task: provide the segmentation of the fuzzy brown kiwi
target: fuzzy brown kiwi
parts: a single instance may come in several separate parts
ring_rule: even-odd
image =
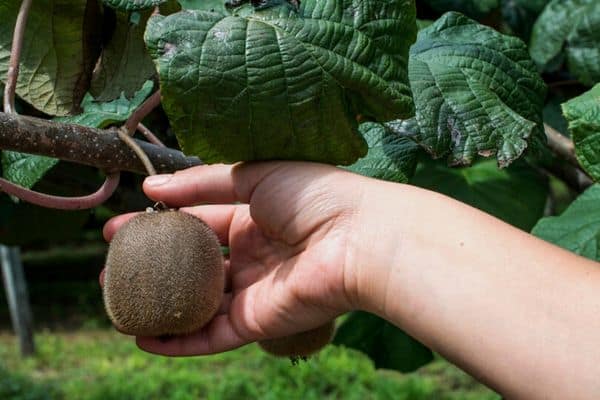
[[[116,328],[123,333],[140,336],[156,336],[186,334],[201,328],[214,316],[222,300],[224,288],[224,264],[219,241],[211,228],[198,218],[182,212],[170,210],[141,213],[130,220],[115,234],[110,244],[106,264],[103,293],[106,311]]]
[[[279,338],[260,341],[258,343],[261,348],[268,353],[279,357],[302,358],[307,357],[319,351],[328,344],[329,344],[333,336],[335,329],[335,323],[332,321],[314,329],[292,335]]]

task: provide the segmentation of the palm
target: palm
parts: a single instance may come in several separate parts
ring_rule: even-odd
[[[336,229],[329,229],[329,221],[335,216],[321,215],[317,218],[304,218],[302,225],[295,226],[292,233],[283,229],[299,219],[299,215],[290,215],[284,220],[269,219],[265,226],[259,225],[250,215],[248,206],[240,206],[236,211],[231,223],[229,236],[230,256],[230,280],[232,299],[231,313],[236,321],[245,321],[238,314],[247,313],[249,309],[253,314],[252,322],[257,325],[241,327],[241,330],[249,329],[258,330],[267,336],[278,335],[283,331],[298,331],[298,327],[312,328],[334,317],[336,312],[330,308],[323,309],[321,302],[324,293],[339,289],[341,276],[336,276],[325,272],[329,270],[343,270],[338,266],[345,258],[345,238],[343,233]],[[238,296],[249,292],[253,295]]]

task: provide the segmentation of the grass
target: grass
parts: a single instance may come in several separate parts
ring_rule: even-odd
[[[61,333],[47,331],[36,335],[37,357],[21,360],[18,355],[17,344],[12,334],[0,334],[0,399],[29,400],[55,399],[102,400],[123,399],[134,400],[141,399],[181,400],[194,399],[236,400],[245,399],[387,399],[410,400],[430,399],[449,400],[475,400],[500,399],[496,395],[453,366],[440,359],[415,373],[403,375],[392,371],[375,370],[370,361],[359,353],[347,349],[331,346],[307,362],[294,366],[287,359],[276,359],[262,353],[256,345],[250,345],[238,350],[210,357],[167,358],[150,355],[138,350],[130,339],[105,328]]]

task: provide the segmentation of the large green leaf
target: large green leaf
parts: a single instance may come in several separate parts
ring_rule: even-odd
[[[390,323],[374,315],[363,312],[354,312],[347,318],[337,330],[334,340],[334,344],[341,345],[361,351],[372,359],[376,368],[390,369],[405,372],[411,372],[417,369],[433,360],[433,354],[429,349]]]
[[[110,7],[125,11],[133,11],[147,9],[154,7],[166,2],[168,0],[102,0],[104,4]]]
[[[143,102],[151,92],[153,85],[152,81],[147,81],[131,100],[126,99],[122,93],[120,98],[108,103],[100,103],[95,101],[91,95],[87,94],[82,103],[83,113],[73,116],[55,118],[56,121],[98,128],[104,128],[112,124],[125,121]],[[19,185],[30,188],[43,178],[45,174],[57,164],[59,160],[52,158],[9,151],[3,151],[1,155],[3,174],[5,178]]]
[[[564,52],[566,52],[570,72],[574,75],[583,83],[590,86],[600,81],[600,20],[600,3],[596,0],[553,0],[546,7],[534,25],[530,46],[531,56],[541,69],[546,70],[556,69],[564,59]]]
[[[349,164],[365,154],[367,146],[359,132],[356,120],[359,115],[381,121],[410,116],[413,110],[407,79],[408,48],[414,40],[416,29],[414,0],[303,0],[299,11],[288,4],[234,16],[204,11],[186,11],[167,17],[156,16],[150,19],[146,33],[146,42],[159,70],[163,105],[184,151],[211,162],[263,159],[295,159],[321,161],[338,164]]]
[[[562,215],[555,217],[548,217],[541,220],[533,229],[532,233],[537,236],[547,241],[555,244],[573,252],[593,260],[600,261],[600,184],[595,184],[574,201],[571,205]]]
[[[476,163],[471,168],[450,168],[439,162],[428,162],[417,169],[417,174],[410,180],[412,184],[445,194],[497,217],[523,230],[529,231],[543,215],[549,190],[547,180],[535,170],[523,163],[518,163],[506,169],[499,169],[491,159]]]
[[[408,138],[401,135],[382,124],[369,122],[361,124],[360,131],[367,141],[369,148],[366,156],[360,159],[347,169],[359,174],[379,179],[401,183],[406,183],[414,173],[416,167],[419,147],[415,142]]]
[[[38,109],[50,115],[65,115],[75,111],[88,88],[97,54],[96,42],[98,37],[96,30],[99,15],[98,3],[94,0],[35,0],[32,5],[26,27],[17,88],[17,94]],[[4,80],[7,72],[15,22],[21,1],[0,1],[0,68],[0,79]]]
[[[600,180],[600,83],[592,89],[584,94],[569,101],[563,104],[563,113],[569,124],[569,130],[575,144],[576,155],[581,165],[596,181]]]
[[[502,0],[502,14],[505,22],[510,27],[511,31],[527,42],[529,42],[533,25],[539,15],[550,0]]]
[[[500,0],[425,0],[426,3],[430,5],[430,7],[439,12],[455,11],[460,12],[473,18],[479,18],[488,14],[500,6]]]
[[[460,14],[452,12],[446,14],[431,26],[419,32],[418,38],[410,53],[409,76],[416,107],[416,117],[420,128],[413,138],[436,158],[448,155],[451,165],[469,165],[478,154],[488,156],[495,154],[501,167],[506,166],[522,155],[531,140],[544,138],[542,112],[546,87],[529,57],[526,45],[518,38],[501,34]]]
[[[145,13],[139,22],[132,22],[129,13],[116,12],[116,27],[109,42],[103,48],[99,64],[96,69],[92,82],[90,92],[97,101],[108,101],[116,99],[123,93],[127,98],[131,98],[134,94],[145,82],[153,77],[156,73],[154,65],[146,49],[143,37],[150,11]]]

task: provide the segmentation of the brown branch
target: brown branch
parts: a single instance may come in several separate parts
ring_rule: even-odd
[[[139,125],[145,117],[157,107],[161,104],[161,98],[160,89],[152,95],[138,108],[134,112],[129,118],[124,125],[129,135],[132,136]]]
[[[4,110],[8,113],[13,113],[15,108],[15,93],[19,71],[19,66],[26,25],[30,8],[31,8],[32,0],[23,0],[18,14],[15,26],[11,50],[11,54],[7,76],[4,97]]]
[[[548,141],[548,145],[551,150],[558,156],[572,165],[578,168],[581,168],[576,156],[575,151],[575,145],[571,139],[563,135],[559,132],[547,124],[543,124]]]
[[[91,166],[107,171],[128,171],[141,174],[147,173],[142,163],[131,149],[119,139],[114,129],[104,130],[76,125],[65,124],[31,117],[11,115],[0,113],[0,149],[11,150],[53,157],[68,161]],[[197,157],[187,157],[179,151],[136,140],[136,141],[148,156],[158,173],[168,173],[202,164]]]

